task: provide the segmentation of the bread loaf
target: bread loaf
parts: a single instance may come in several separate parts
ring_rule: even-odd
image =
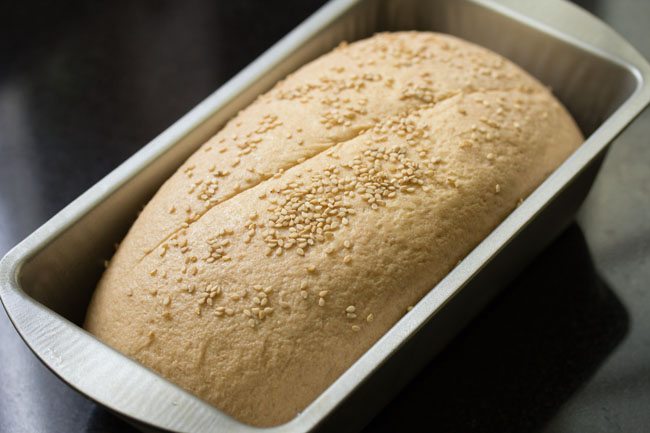
[[[98,285],[87,313],[85,327],[106,343],[245,423],[267,427],[291,420],[340,375],[464,257],[582,142],[582,135],[565,109],[540,83],[499,55],[454,37],[432,33],[385,33],[339,48],[301,68],[241,112],[185,162],[150,201],[121,244]]]

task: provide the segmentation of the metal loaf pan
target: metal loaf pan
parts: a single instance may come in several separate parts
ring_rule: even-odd
[[[628,43],[601,22],[571,4],[560,0],[542,2],[506,0],[495,3],[479,0],[335,0],[330,2],[212,95],[9,252],[0,264],[0,297],[14,325],[30,348],[52,371],[77,390],[142,427],[187,432],[227,431],[232,432],[301,432],[321,430],[356,430],[381,407],[503,286],[568,223],[586,195],[610,143],[650,101],[650,66]],[[302,413],[286,424],[266,430],[244,425],[96,340],[80,328],[90,296],[101,273],[103,260],[112,254],[113,243],[122,239],[138,210],[174,170],[230,117],[292,70],[336,46],[341,40],[357,40],[379,31],[428,30],[452,33],[503,54],[549,85],[575,117],[587,138],[586,142],[414,308]]]

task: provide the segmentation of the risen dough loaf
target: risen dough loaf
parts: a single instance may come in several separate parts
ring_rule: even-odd
[[[582,142],[582,136],[568,113],[544,87],[512,63],[487,50],[444,34],[408,32],[383,34],[339,48],[301,68],[241,112],[185,162],[149,202],[122,243],[98,285],[84,325],[100,339],[245,423],[266,427],[288,421],[311,402],[416,303]]]

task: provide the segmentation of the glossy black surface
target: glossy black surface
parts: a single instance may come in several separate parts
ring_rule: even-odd
[[[574,224],[477,318],[367,427],[367,431],[462,431],[629,432],[650,430],[650,127],[650,109],[646,111],[614,144],[594,187]],[[28,1],[0,4],[0,251],[1,255],[187,111],[320,6],[320,0],[264,1],[185,1],[44,2]],[[133,432],[131,427],[67,387],[34,358],[0,309],[0,432]],[[650,2],[640,0],[580,2],[607,21],[650,58]]]

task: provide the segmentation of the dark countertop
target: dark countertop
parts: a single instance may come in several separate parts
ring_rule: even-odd
[[[594,186],[575,223],[453,341],[409,386],[371,422],[366,431],[455,431],[633,432],[650,430],[650,108],[614,143]],[[322,4],[322,0],[212,2],[207,0],[126,2],[30,1],[0,3],[0,256],[228,79]],[[51,373],[27,349],[0,308],[0,432],[111,432],[134,431],[127,424],[70,389]],[[579,3],[610,24],[650,59],[650,2],[643,0],[584,0]]]

